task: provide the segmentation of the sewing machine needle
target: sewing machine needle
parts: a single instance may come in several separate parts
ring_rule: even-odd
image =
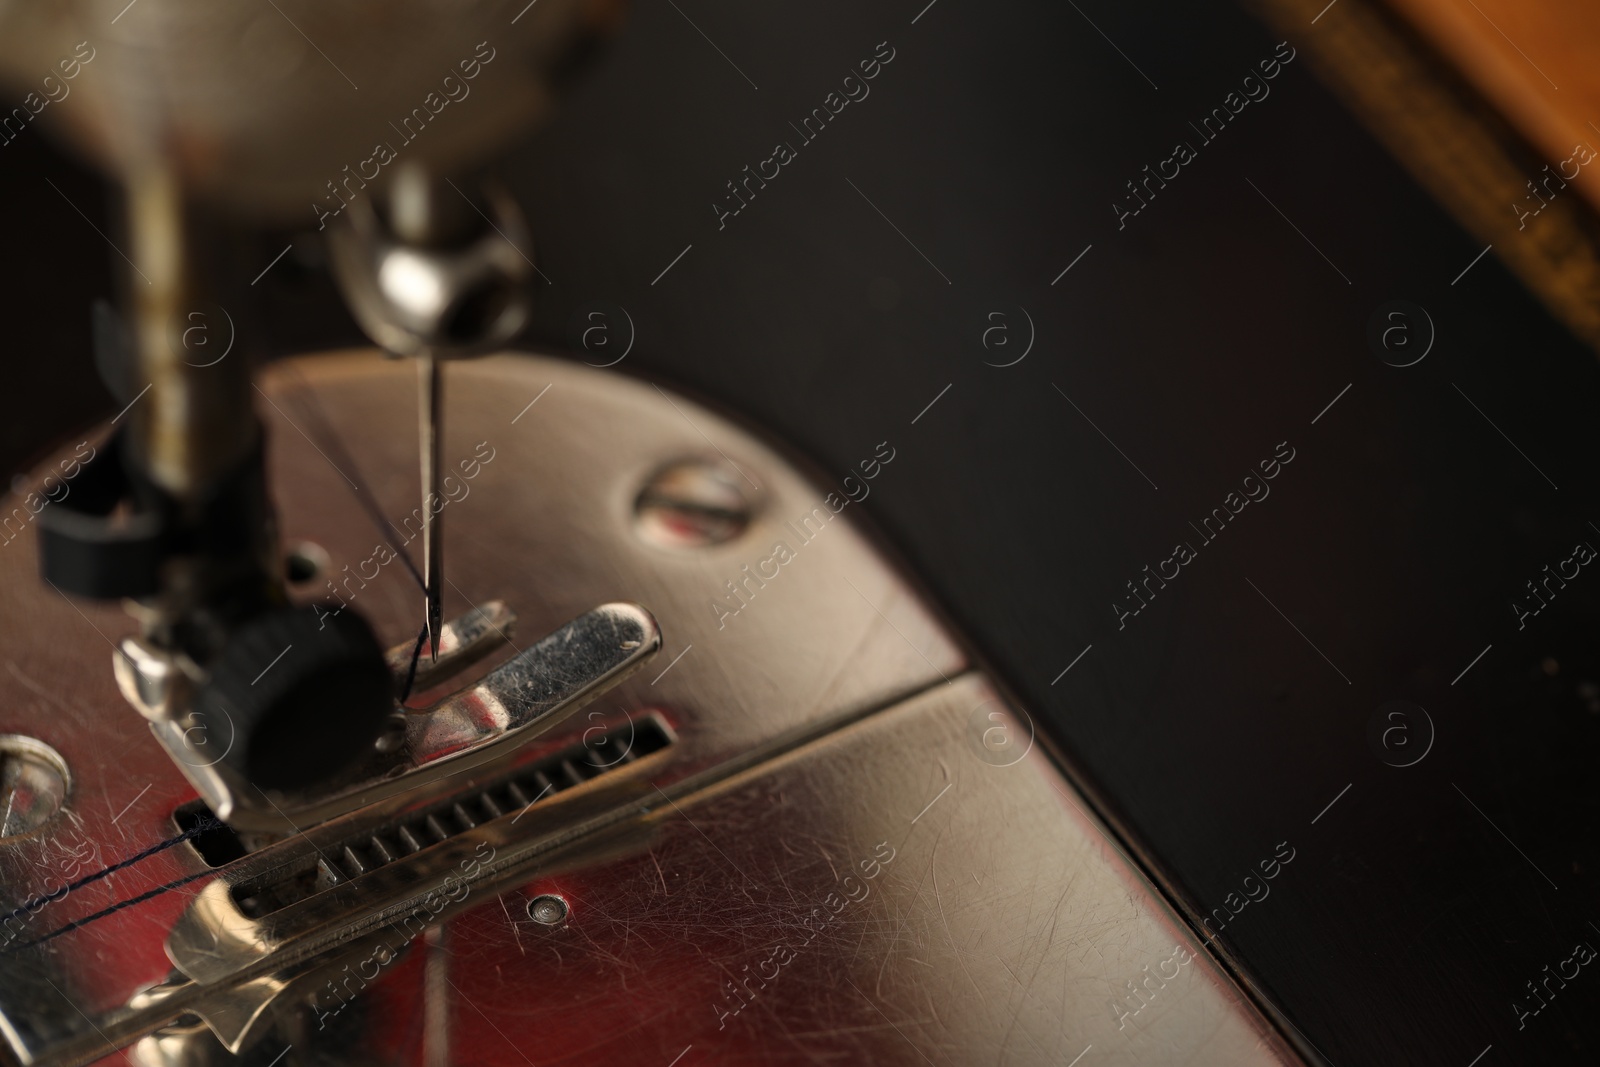
[[[419,361],[419,422],[426,627],[431,659],[436,663],[439,647],[442,607],[443,560],[440,480],[441,476],[439,427],[442,420],[442,362],[425,355]]]

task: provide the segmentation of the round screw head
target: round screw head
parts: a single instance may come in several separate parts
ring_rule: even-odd
[[[27,835],[48,823],[64,805],[69,790],[69,779],[65,761],[51,747],[33,738],[20,735],[0,735],[0,841]]]
[[[635,506],[638,533],[646,541],[669,548],[699,548],[727,542],[743,533],[750,523],[752,508],[741,482],[740,473],[727,462],[700,459],[673,462],[659,470],[648,480],[636,499]]]
[[[528,901],[527,912],[532,920],[546,926],[558,926],[565,922],[569,909],[565,899],[552,894],[542,894]]]

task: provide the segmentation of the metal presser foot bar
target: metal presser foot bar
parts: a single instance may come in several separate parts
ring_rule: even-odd
[[[408,695],[361,763],[318,786],[261,790],[218,760],[222,724],[128,714],[104,657],[134,632],[120,609],[71,602],[35,578],[34,541],[19,537],[0,557],[8,669],[0,675],[7,786],[25,807],[0,843],[6,943],[0,950],[0,1033],[21,1063],[88,1064],[123,1046],[138,1064],[285,1063],[873,1062],[890,1063],[1296,1063],[1295,1053],[1113,842],[1017,708],[971,665],[952,636],[858,530],[846,495],[802,476],[778,454],[718,416],[651,386],[554,360],[506,355],[454,367],[439,455],[452,548],[437,662],[419,645],[415,581],[399,557],[422,540],[414,512],[379,529],[346,479],[365,476],[388,507],[407,507],[416,444],[391,426],[415,404],[415,371],[366,351],[280,364],[260,383],[282,538],[304,562],[292,599],[361,609],[389,650],[387,667]],[[876,478],[895,479],[893,429],[883,429]],[[336,427],[340,447],[316,440],[317,426]],[[134,664],[122,675],[160,691]]]

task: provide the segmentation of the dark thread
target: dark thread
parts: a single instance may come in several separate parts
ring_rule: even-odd
[[[187,883],[215,873],[210,870],[186,875],[131,898],[61,927],[33,941],[22,944],[15,951],[40,945],[57,937],[81,928],[106,917],[170,891]]]
[[[158,843],[138,853],[69,884],[58,892],[35,898],[23,904],[4,917],[0,922],[8,921],[24,914],[35,912],[48,903],[62,899],[70,892],[101,879],[222,825],[214,819],[207,819],[174,837]]]
[[[421,652],[428,633],[428,623],[425,622],[417,637],[413,650],[405,682],[398,702],[403,705],[411,693],[413,688]]]
[[[326,452],[338,455],[339,465],[330,456],[329,461],[342,476],[346,468],[352,473],[345,479],[352,483],[352,490],[358,502],[386,538],[385,544],[400,560],[426,595],[426,584],[420,572],[403,547],[398,548],[386,539],[391,535],[401,540],[400,532],[383,512],[381,506],[368,487],[355,461],[333,429],[315,394],[296,368],[291,371],[300,381],[303,404],[301,410],[317,425],[313,428],[320,440],[317,444]]]

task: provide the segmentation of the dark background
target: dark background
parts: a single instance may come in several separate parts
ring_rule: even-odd
[[[1514,1002],[1583,941],[1600,948],[1595,837],[1599,578],[1587,567],[1521,630],[1509,602],[1583,540],[1600,547],[1591,428],[1600,385],[1594,354],[1572,339],[1489,254],[1451,284],[1481,250],[1316,83],[1302,54],[1210,145],[1187,127],[1221,102],[1280,40],[1229,4],[937,3],[638,4],[629,31],[572,94],[558,120],[511,154],[501,171],[528,211],[545,275],[530,342],[569,347],[596,300],[627,310],[636,340],[622,368],[673,382],[770,430],[840,475],[885,439],[899,452],[865,507],[973,642],[1051,731],[1090,787],[1196,914],[1216,908],[1286,841],[1295,858],[1221,933],[1219,945],[1330,1062],[1466,1065],[1492,1044],[1481,1064],[1593,1062],[1600,1047],[1600,974],[1587,966],[1519,1030]],[[6,240],[7,418],[0,425],[0,463],[20,471],[47,445],[117,409],[91,371],[88,301],[111,291],[114,256],[69,200],[110,233],[105,185],[32,131],[0,152]],[[263,266],[291,240],[295,248],[250,291],[246,340],[264,356],[358,341],[307,233],[266,234],[240,255]],[[1399,298],[1425,307],[1438,336],[1426,359],[1403,370],[1379,361],[1366,337],[1375,310]],[[1375,711],[1396,698],[1425,707],[1435,738],[1422,761],[1388,767],[1367,735]],[[815,142],[801,147],[790,129],[884,40],[896,57]],[[1296,456],[1213,544],[1200,544],[1196,524],[1285,440]],[[800,147],[797,159],[720,231],[712,203],[781,139]],[[1182,138],[1199,156],[1120,232],[1111,204]],[[1123,630],[1111,605],[1183,540],[1199,553]],[[1413,714],[1402,736],[1421,753],[1429,728]]]

